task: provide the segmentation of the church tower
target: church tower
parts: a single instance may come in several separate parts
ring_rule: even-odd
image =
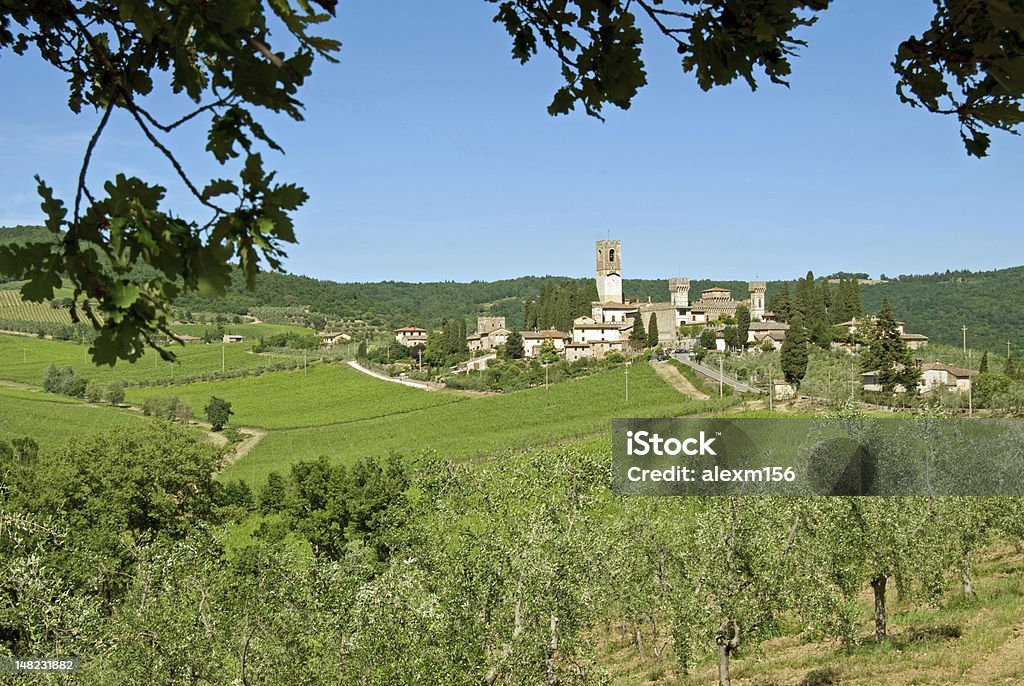
[[[600,303],[623,303],[620,240],[604,240],[596,242],[596,283]]]
[[[749,282],[750,296],[750,313],[752,321],[758,321],[763,319],[765,311],[765,304],[766,282]]]

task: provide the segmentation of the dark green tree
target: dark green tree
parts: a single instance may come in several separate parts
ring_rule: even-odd
[[[740,341],[737,327],[733,325],[729,325],[724,328],[723,333],[723,339],[727,347],[732,348],[736,348],[740,346]]]
[[[648,340],[641,314],[637,313],[633,320],[633,326],[628,340],[632,349],[636,351],[644,349],[648,345]]]
[[[806,330],[801,315],[796,315],[792,319],[780,352],[781,367],[785,378],[790,383],[799,384],[806,373],[808,361],[808,342]]]
[[[1017,379],[1020,373],[1018,364],[1013,355],[1008,355],[1004,368],[1004,375],[1011,379]]]
[[[658,323],[656,313],[652,313],[649,322],[647,330],[647,347],[652,348],[656,348],[659,343],[659,336]]]
[[[505,356],[509,359],[517,360],[523,358],[525,354],[523,339],[521,333],[517,331],[512,331],[508,337],[505,346]]]
[[[204,410],[207,421],[211,424],[213,431],[220,431],[228,423],[230,416],[234,414],[231,408],[231,403],[215,396],[210,398]]]
[[[751,320],[750,309],[744,305],[739,305],[736,310],[736,325],[737,347],[745,347],[747,343],[749,334],[749,327]]]
[[[862,366],[865,371],[878,371],[880,384],[884,391],[891,393],[900,385],[909,393],[914,393],[920,377],[920,372],[910,350],[901,337],[896,319],[887,297],[883,297],[881,308],[876,318],[875,324],[869,335],[869,346],[864,355]]]
[[[698,345],[705,350],[712,350],[716,349],[716,334],[714,330],[710,328],[704,328],[698,339]]]
[[[785,322],[790,322],[793,307],[792,298],[788,282],[784,282],[781,288],[772,295],[768,304],[768,309],[772,311],[778,321]]]
[[[988,362],[988,354],[986,350],[981,359],[978,369],[979,373],[984,373],[988,372],[989,367]]]

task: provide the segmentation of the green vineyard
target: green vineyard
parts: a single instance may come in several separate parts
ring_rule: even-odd
[[[40,322],[71,325],[73,323],[68,309],[64,307],[54,307],[50,302],[36,303],[24,301],[17,290],[0,290],[0,320],[9,320],[25,322]]]

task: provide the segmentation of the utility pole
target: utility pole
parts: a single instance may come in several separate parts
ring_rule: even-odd
[[[723,384],[724,378],[723,376],[724,362],[722,358],[720,358],[720,375],[719,382],[720,398],[724,397],[724,391]]]
[[[225,371],[225,344],[222,338],[222,375]]]
[[[625,400],[628,404],[629,396],[629,386],[628,377],[629,367],[632,363],[628,360],[625,366]]]
[[[304,375],[306,375],[307,371],[307,351],[303,349],[304,367],[303,365]]]
[[[967,351],[966,340],[966,333],[967,329],[966,325],[962,325],[963,339],[963,352],[966,358]]]

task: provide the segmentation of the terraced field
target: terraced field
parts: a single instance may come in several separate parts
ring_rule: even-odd
[[[72,321],[68,309],[51,307],[50,302],[36,303],[22,301],[20,294],[17,290],[0,290],[0,320],[14,320],[28,322],[42,322],[71,325]]]

